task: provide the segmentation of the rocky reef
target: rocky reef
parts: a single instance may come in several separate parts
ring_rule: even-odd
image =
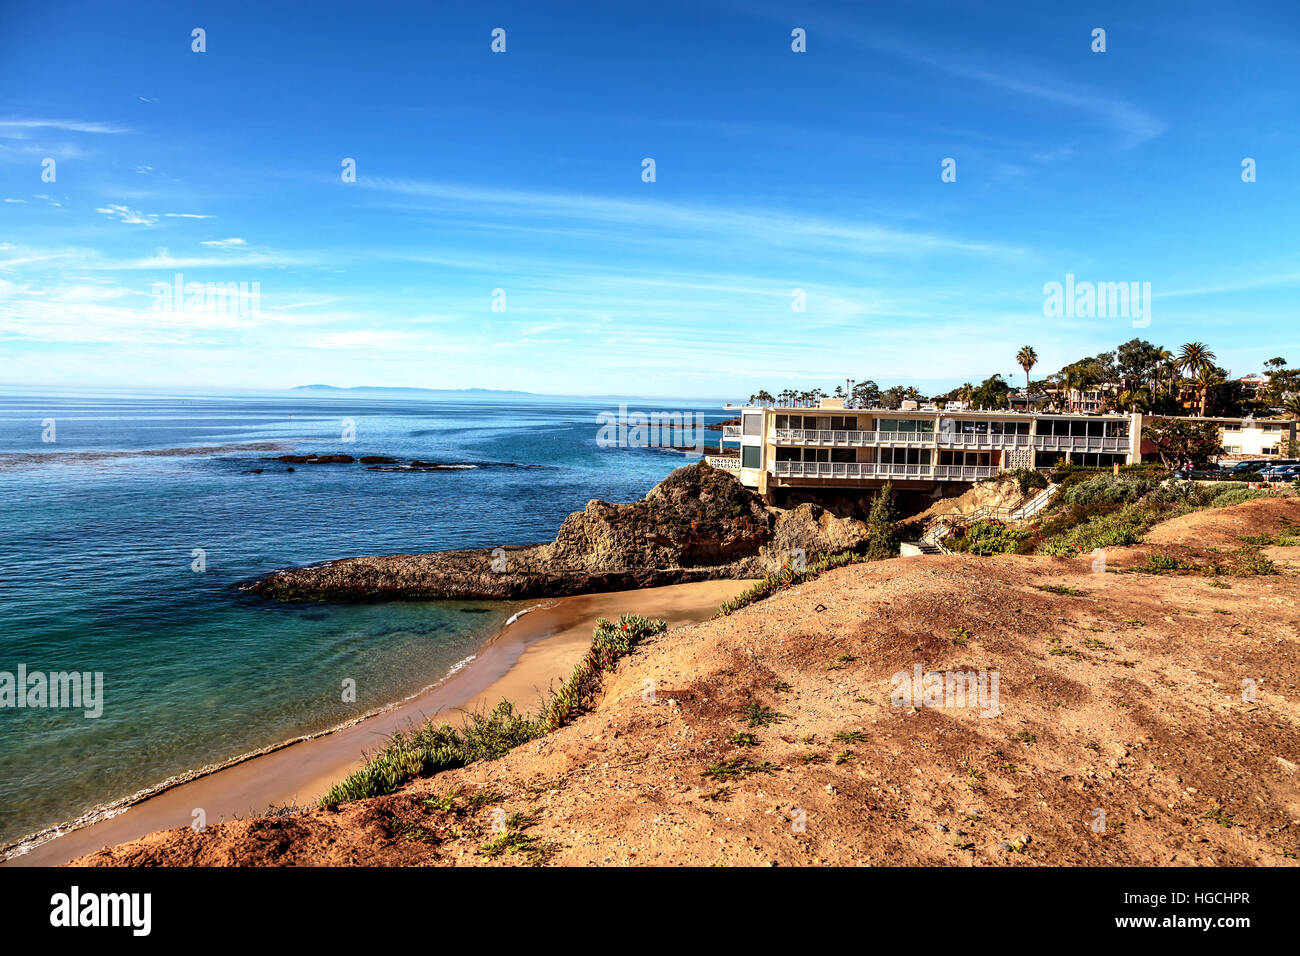
[[[701,462],[675,470],[640,501],[618,505],[596,500],[566,518],[553,542],[523,546],[344,559],[307,567],[280,570],[240,586],[263,596],[283,600],[376,600],[446,598],[529,598],[637,588],[711,579],[756,577],[802,558],[810,562],[822,555],[866,546],[867,526],[856,518],[839,518],[811,501],[788,510],[772,509],[729,474]]]

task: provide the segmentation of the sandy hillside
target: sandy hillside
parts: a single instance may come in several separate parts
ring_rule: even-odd
[[[1157,528],[1150,547],[1132,549],[1106,573],[1092,572],[1090,559],[926,557],[846,567],[715,622],[675,629],[647,642],[621,663],[595,710],[562,730],[503,758],[413,783],[401,793],[328,810],[159,833],[78,861],[89,864],[717,864],[738,865],[879,864],[1006,865],[1113,864],[1296,865],[1300,849],[1300,578],[1286,566],[1274,575],[1228,576],[1135,574],[1114,570],[1153,551],[1239,548],[1241,535],[1277,534],[1300,521],[1300,504],[1292,497],[1192,515]],[[890,675],[914,668],[998,672],[1000,715],[984,718],[979,709],[893,706]],[[511,836],[501,840],[492,829],[507,814]],[[770,716],[751,727],[745,709]],[[1243,699],[1243,681],[1253,682],[1253,701]]]

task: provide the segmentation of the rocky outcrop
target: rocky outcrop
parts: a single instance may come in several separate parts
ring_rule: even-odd
[[[710,579],[756,577],[802,558],[810,562],[825,554],[864,547],[868,535],[863,521],[838,518],[811,502],[787,511],[773,511],[731,475],[701,462],[674,471],[637,503],[615,504],[594,500],[565,519],[553,543],[524,546],[345,559],[308,567],[281,570],[243,586],[248,590],[275,599],[376,600],[438,598],[527,598],[637,588]]]

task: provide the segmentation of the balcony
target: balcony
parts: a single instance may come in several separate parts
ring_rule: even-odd
[[[1014,447],[1029,447],[1033,437],[1026,434],[991,434],[940,432],[937,435],[937,444],[942,447],[979,448],[988,449]]]
[[[1090,437],[1078,436],[1034,435],[1034,447],[1039,450],[1052,451],[1075,451],[1128,453],[1130,446],[1128,437]]]
[[[993,477],[997,472],[997,466],[940,465],[936,465],[934,469],[934,478],[938,480],[959,481],[976,481]],[[1025,436],[1004,436],[1008,437],[1027,437]]]
[[[774,429],[772,433],[773,441],[779,444],[791,444],[809,446],[824,446],[855,447],[898,444],[912,446],[928,444],[932,442],[935,432],[859,431],[795,429]]]
[[[773,462],[770,466],[770,475],[781,478],[869,480],[894,478],[920,480],[972,481],[992,477],[997,471],[996,466],[976,466],[864,463],[818,462]]]
[[[722,434],[723,439],[740,439],[742,434],[740,425],[723,425]]]
[[[706,456],[705,461],[711,467],[729,471],[740,471],[741,459],[737,456]]]

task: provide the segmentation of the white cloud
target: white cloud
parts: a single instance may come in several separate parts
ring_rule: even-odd
[[[246,245],[246,241],[241,238],[230,238],[221,240],[213,240],[201,241],[201,245],[218,248],[227,248],[242,247]]]
[[[208,215],[181,213],[165,213],[163,217],[170,218],[200,219],[209,219],[214,217]]]
[[[124,205],[110,204],[106,207],[100,207],[95,210],[120,222],[130,224],[139,224],[151,226],[155,224],[158,216],[143,213]]]
[[[129,128],[108,123],[55,119],[0,119],[0,136],[4,135],[4,130],[21,130],[46,128],[72,132],[115,134],[129,132]]]

